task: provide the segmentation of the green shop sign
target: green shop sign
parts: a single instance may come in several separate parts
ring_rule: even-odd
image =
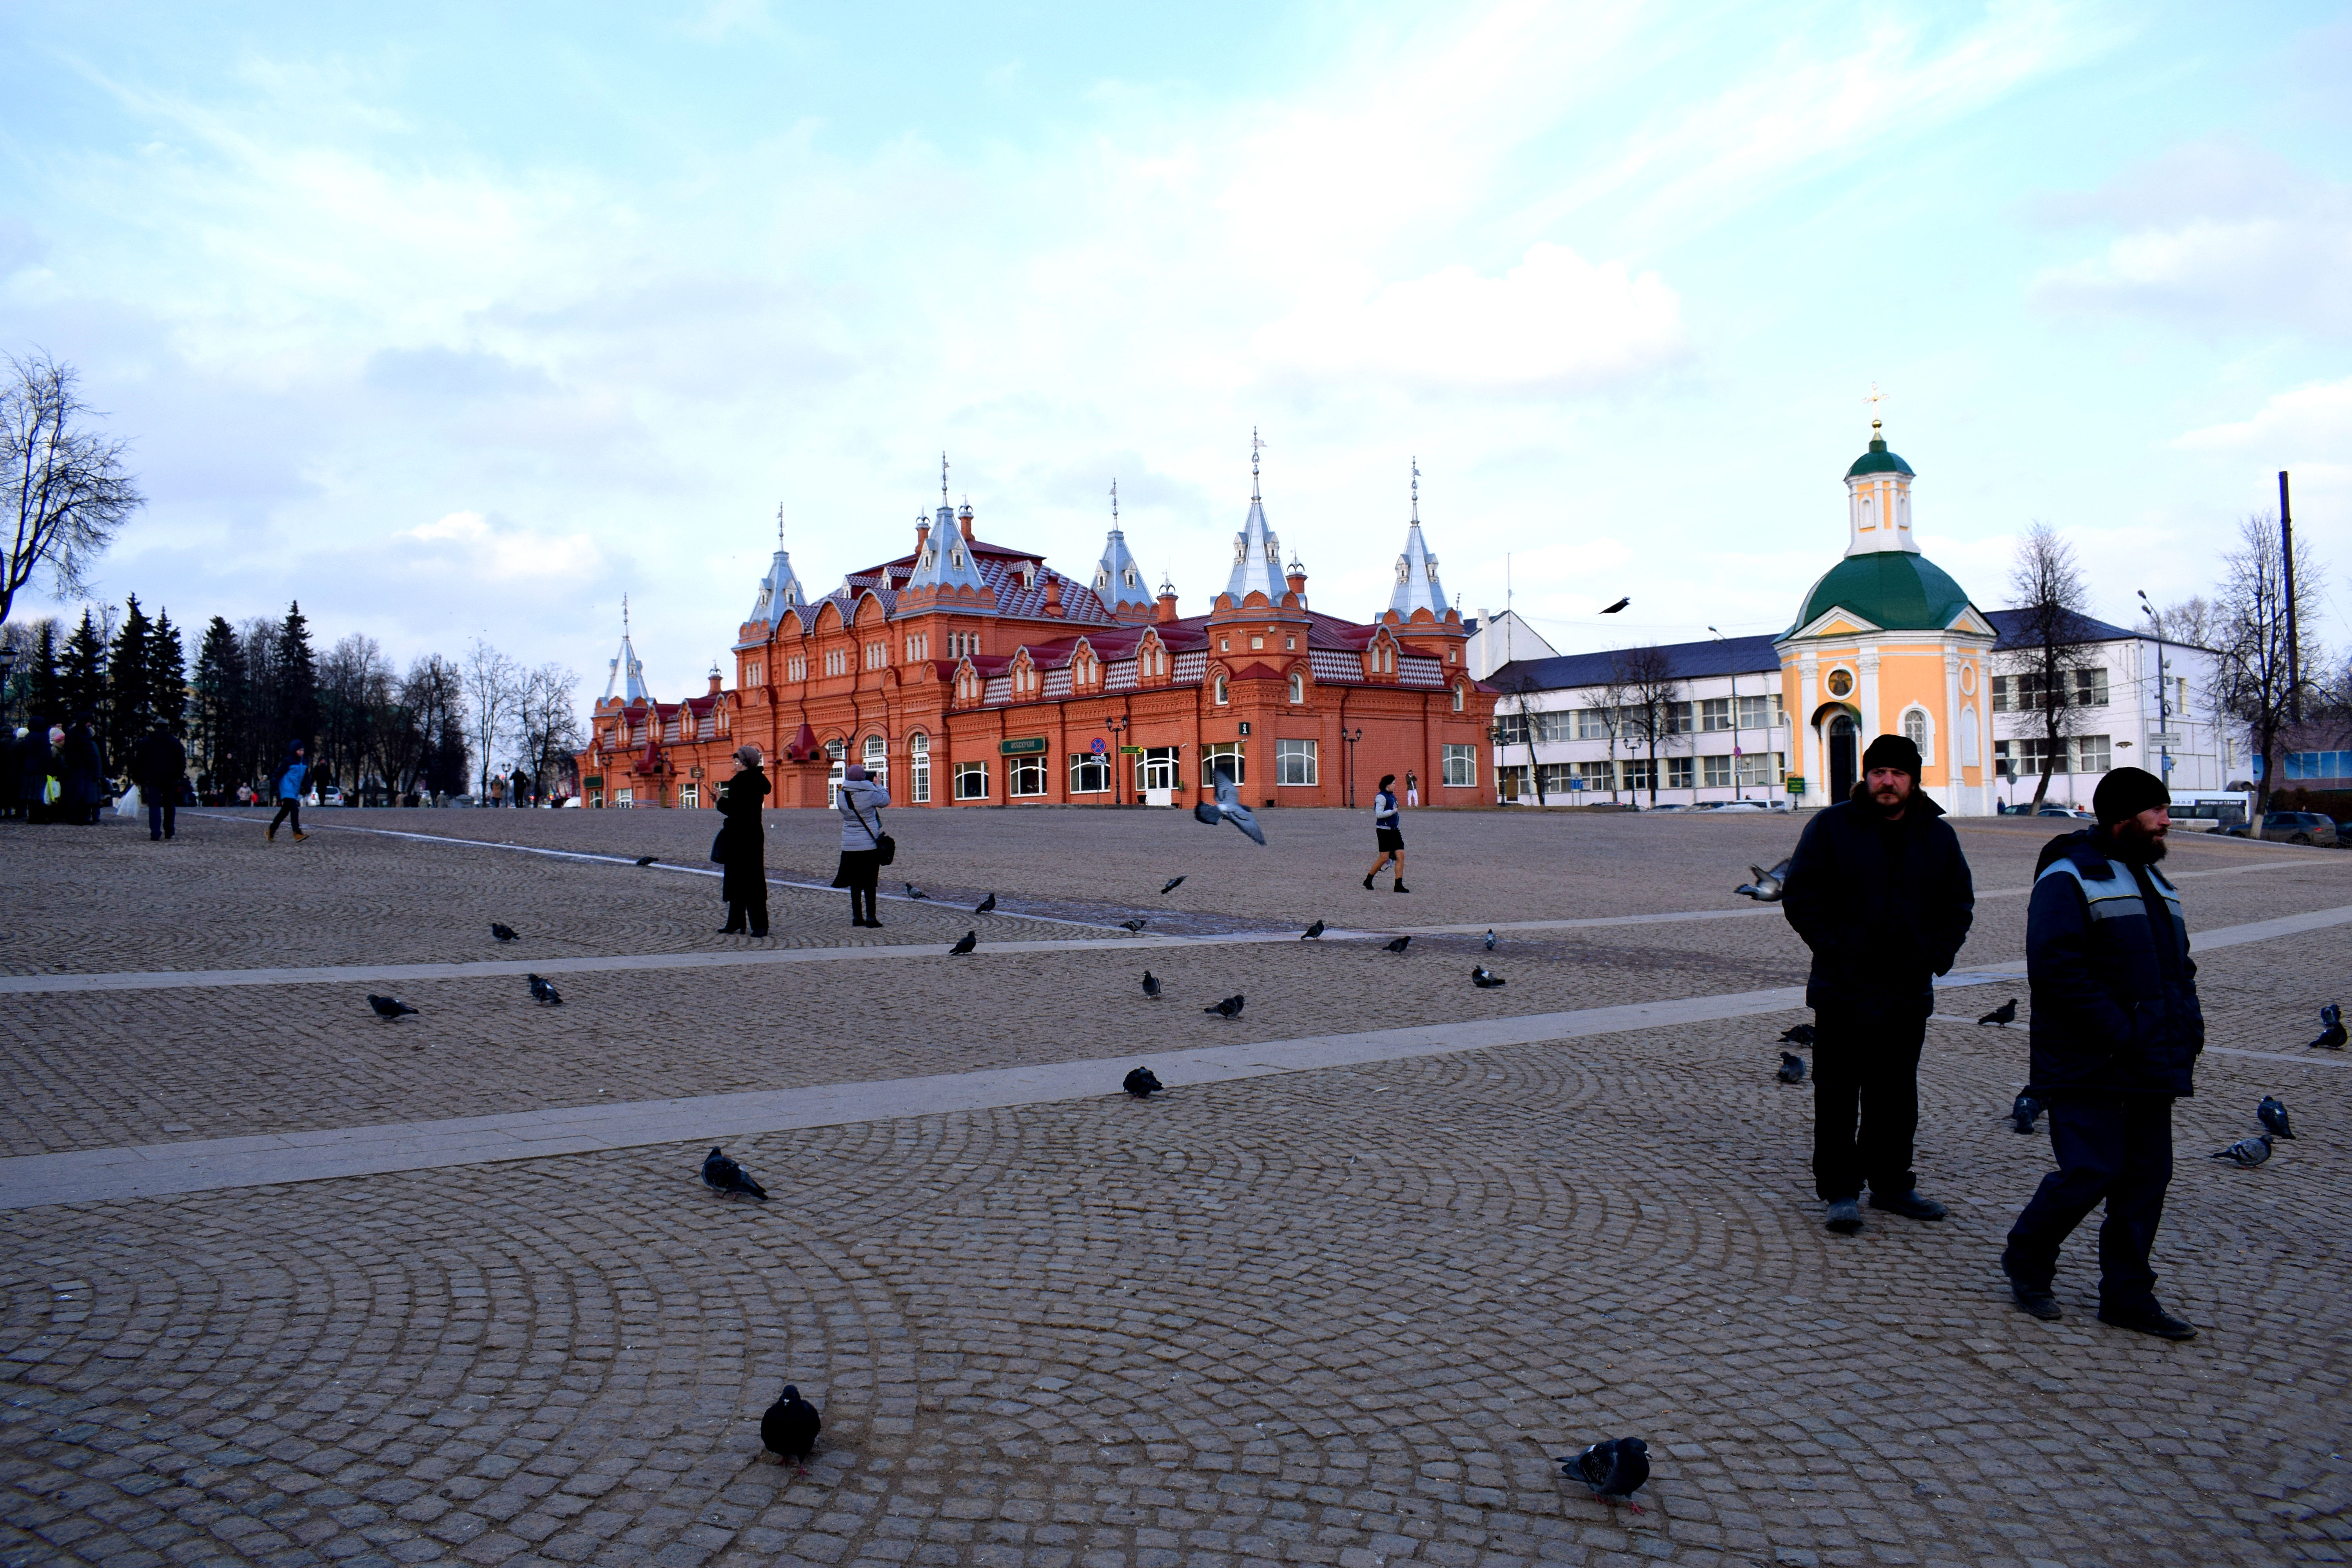
[[[1047,739],[1042,735],[1007,739],[1000,742],[1000,754],[1007,756],[1043,753],[1047,750]]]

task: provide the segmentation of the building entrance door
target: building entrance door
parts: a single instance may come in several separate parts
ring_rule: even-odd
[[[1858,727],[1851,717],[1841,714],[1831,721],[1828,746],[1828,798],[1823,804],[1834,804],[1848,798],[1857,779],[1857,747]]]

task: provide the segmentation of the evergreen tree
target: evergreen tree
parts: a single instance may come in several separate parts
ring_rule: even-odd
[[[170,620],[166,611],[159,611],[149,640],[147,657],[149,692],[145,706],[177,735],[185,733],[188,699],[184,653],[178,630]]]
[[[273,752],[294,739],[312,740],[318,726],[316,661],[310,646],[306,619],[295,602],[279,627],[277,640],[271,709],[279,734],[270,738]]]
[[[251,702],[244,646],[234,627],[223,617],[215,616],[207,626],[200,644],[194,677],[195,749],[212,790],[226,794],[246,780],[236,766],[240,736],[250,728]]]
[[[102,752],[121,763],[127,761],[131,747],[151,721],[152,685],[148,663],[153,627],[133,595],[128,596],[126,615],[113,639],[108,658],[108,697],[99,737]]]
[[[89,608],[85,607],[80,622],[65,645],[59,663],[59,696],[63,711],[52,717],[54,722],[68,722],[86,714],[101,714],[106,703],[106,645]]]
[[[18,676],[23,700],[23,721],[28,728],[37,718],[45,726],[58,723],[65,700],[59,667],[55,618],[45,618],[38,624],[37,635]]]

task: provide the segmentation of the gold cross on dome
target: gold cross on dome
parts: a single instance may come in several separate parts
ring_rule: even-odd
[[[1876,382],[1872,382],[1870,395],[1863,400],[1872,406],[1872,422],[1874,429],[1879,428],[1881,424],[1880,414],[1880,406],[1885,395],[1880,390]]]

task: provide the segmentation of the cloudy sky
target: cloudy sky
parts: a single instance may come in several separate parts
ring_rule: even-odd
[[[1197,611],[1223,579],[1261,428],[1269,516],[1322,609],[1360,615],[1384,604],[1416,456],[1430,541],[1465,613],[1515,600],[1563,648],[1780,627],[1845,540],[1841,473],[1865,439],[1874,382],[1894,447],[1915,465],[1922,542],[1986,605],[1999,605],[2014,534],[2042,519],[2075,539],[2105,615],[2203,590],[2238,519],[2275,506],[2275,470],[2294,470],[2297,523],[2328,561],[2329,641],[2352,640],[2352,7],[2298,4],[1188,5],[527,6],[82,5],[23,0],[0,13],[0,347],[68,359],[135,453],[150,503],[104,564],[101,585],[193,620],[305,606],[326,638],[363,629],[401,658],[483,636],[529,660],[564,659],[601,691],[625,592],[656,690],[681,695],[730,643],[782,519],[796,566],[814,589],[908,547],[945,452],[988,537],[1090,570],[1116,477],[1132,548]]]

